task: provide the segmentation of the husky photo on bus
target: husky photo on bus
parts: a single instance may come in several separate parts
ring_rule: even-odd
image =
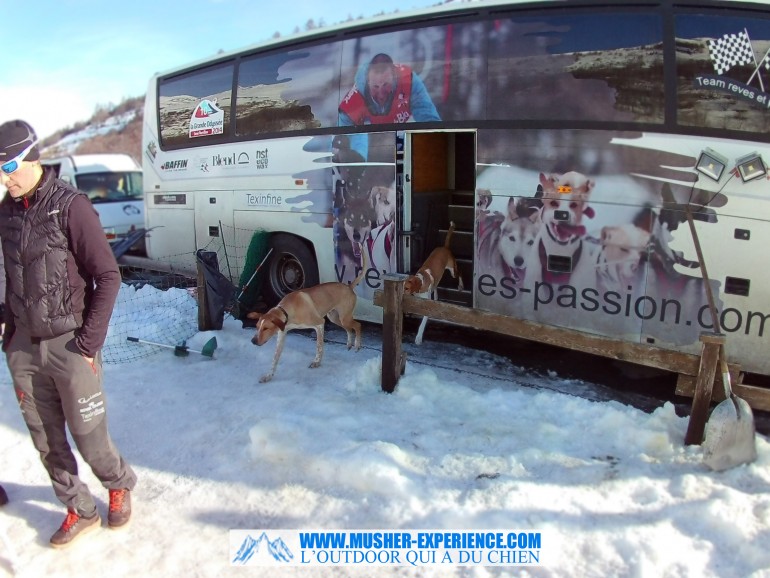
[[[383,312],[372,300],[387,273],[414,273],[433,249],[443,244],[451,222],[455,225],[451,241],[465,289],[447,275],[439,298],[484,311],[670,350],[700,353],[700,333],[713,330],[706,284],[712,289],[729,359],[754,375],[770,376],[770,288],[764,267],[770,239],[770,11],[765,3],[728,1],[492,1],[454,4],[338,25],[264,43],[161,73],[151,79],[145,105],[143,151],[148,256],[195,272],[195,251],[219,237],[228,249],[228,267],[241,276],[252,237],[258,231],[273,250],[265,264],[261,292],[271,306],[289,291],[327,281],[351,282],[363,266],[367,271],[358,288],[357,318],[381,322]],[[688,222],[691,213],[709,275],[704,277]]]

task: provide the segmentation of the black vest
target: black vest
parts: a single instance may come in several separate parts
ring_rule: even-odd
[[[45,169],[40,185],[32,195],[29,207],[25,209],[23,201],[17,201],[7,195],[0,205],[0,233],[6,266],[8,302],[5,307],[10,307],[15,319],[16,326],[25,328],[31,337],[47,338],[54,337],[82,326],[82,312],[74,313],[70,297],[71,289],[67,266],[68,255],[67,216],[70,204],[77,195],[82,194],[65,183],[56,179],[52,169]]]

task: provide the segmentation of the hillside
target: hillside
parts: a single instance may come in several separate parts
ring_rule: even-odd
[[[68,154],[119,153],[128,153],[141,165],[141,149],[144,95],[129,98],[114,106],[98,108],[89,119],[59,131],[42,140],[42,156],[48,158]]]

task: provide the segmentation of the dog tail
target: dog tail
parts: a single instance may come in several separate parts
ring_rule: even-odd
[[[350,286],[353,290],[358,285],[363,278],[366,272],[367,268],[367,256],[368,248],[362,244],[361,257],[362,255],[362,267],[361,271],[357,277],[351,282]]]
[[[447,233],[444,246],[445,248],[449,248],[452,235],[455,229],[455,225],[453,221],[450,221],[450,226]]]

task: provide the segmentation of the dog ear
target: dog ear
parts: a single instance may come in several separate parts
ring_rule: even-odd
[[[518,201],[516,197],[510,197],[508,202],[507,209],[509,219],[514,220],[519,216],[521,216],[521,207],[522,203]]]
[[[279,319],[275,316],[273,316],[272,323],[282,331],[285,331],[286,325],[285,321]]]
[[[542,198],[543,194],[542,187],[538,185],[538,190],[534,197],[528,198],[523,199],[525,205],[529,211],[538,210],[543,207],[543,203]]]
[[[533,223],[538,223],[541,219],[542,208],[543,206],[541,202],[538,206],[534,206],[529,209],[529,213],[526,217]]]
[[[266,321],[268,321],[277,327],[279,330],[284,331],[286,326],[287,319],[285,319],[283,314],[279,314],[277,311],[277,306],[263,315],[259,322],[260,326]]]
[[[639,228],[649,233],[653,233],[655,214],[651,207],[647,206],[635,216],[632,223]]]
[[[544,193],[550,192],[551,193],[555,192],[556,183],[558,179],[556,175],[547,175],[541,172],[539,176],[540,186],[542,186]]]

